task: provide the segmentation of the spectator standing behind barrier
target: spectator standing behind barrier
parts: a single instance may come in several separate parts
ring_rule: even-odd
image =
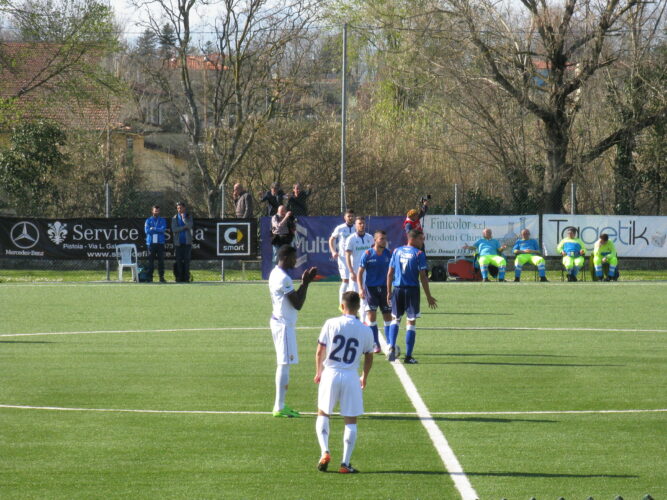
[[[405,221],[403,223],[403,227],[406,235],[413,229],[415,229],[423,232],[423,228],[421,223],[421,219],[425,216],[428,210],[429,206],[429,198],[423,198],[420,203],[420,210],[412,209],[407,212]]]
[[[516,256],[515,261],[515,282],[519,282],[523,267],[526,263],[530,263],[536,266],[540,277],[540,281],[547,282],[546,273],[546,266],[544,257],[541,254],[537,240],[530,238],[530,231],[524,228],[521,232],[521,238],[517,240],[513,248],[513,252]]]
[[[603,266],[606,262],[609,266],[608,272],[606,277],[604,277],[604,281],[618,280],[616,273],[618,262],[617,255],[614,243],[609,239],[608,234],[603,233],[595,244],[593,254],[596,277],[601,282],[603,278]]]
[[[284,193],[277,182],[276,182],[271,185],[270,191],[265,192],[260,201],[267,203],[267,216],[274,216],[277,212],[279,207],[282,205],[284,197]]]
[[[240,183],[236,183],[233,188],[233,199],[235,206],[235,214],[237,218],[244,218],[244,219],[253,217],[254,209],[252,196],[249,192],[245,191],[243,187]]]
[[[288,198],[287,205],[287,210],[292,212],[295,217],[304,216],[308,216],[307,199],[313,191],[309,188],[303,191],[299,182],[293,185],[293,192],[286,197]]]
[[[156,205],[152,207],[152,216],[146,219],[145,224],[146,243],[149,251],[149,261],[148,272],[150,277],[149,281],[153,282],[154,263],[156,256],[158,260],[158,265],[159,281],[162,283],[167,282],[164,278],[165,237],[167,225],[166,220],[160,216],[160,207]]]
[[[283,245],[291,245],[296,229],[296,224],[291,213],[286,210],[285,206],[279,205],[277,213],[271,218],[271,242],[273,249],[273,261],[275,265],[278,248],[279,249]]]
[[[487,228],[482,231],[483,237],[473,244],[474,246],[464,245],[463,249],[476,250],[478,254],[478,259],[482,276],[484,282],[489,282],[488,274],[489,274],[488,268],[489,264],[493,264],[498,267],[498,282],[505,282],[506,260],[501,254],[506,247],[505,245],[500,245],[499,241],[492,238],[492,230]]]
[[[187,211],[186,206],[184,202],[178,202],[176,206],[177,214],[172,217],[171,224],[171,230],[174,238],[175,254],[175,272],[176,282],[188,282],[192,247],[193,225],[193,218]]]
[[[579,271],[584,266],[585,254],[585,245],[581,239],[577,238],[577,229],[571,226],[567,231],[568,236],[560,241],[557,247],[558,252],[563,256],[562,263],[566,270],[568,282],[576,282]]]

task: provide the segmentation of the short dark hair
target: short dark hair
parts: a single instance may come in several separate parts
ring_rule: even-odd
[[[349,208],[347,208],[344,212],[344,214],[355,214],[355,211],[353,209]]]
[[[570,226],[567,228],[567,232],[573,232],[575,235],[579,233],[578,232],[577,230],[574,226]]]
[[[374,235],[381,234],[386,236],[386,231],[385,231],[381,229],[378,229],[374,231]]]
[[[291,246],[292,245],[285,244],[280,247],[277,252],[277,260],[279,261],[283,261],[289,256],[296,253],[296,248]]]
[[[366,219],[365,216],[359,215],[355,217],[355,222],[359,220],[363,220],[365,222]]]
[[[347,310],[355,312],[359,310],[360,306],[360,297],[358,293],[354,291],[348,291],[342,294],[342,302],[344,303]]]
[[[411,229],[408,233],[408,239],[415,239],[420,236],[424,234],[423,231],[422,231],[418,229]]]
[[[158,209],[159,211],[160,207],[159,205],[158,205],[153,205],[152,209]]]
[[[186,207],[186,204],[182,201],[178,201],[176,204],[177,207],[180,206]]]
[[[600,236],[600,239],[605,242],[609,240],[609,238],[608,234],[604,233],[603,232]]]

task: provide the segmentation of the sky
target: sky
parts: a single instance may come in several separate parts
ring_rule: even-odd
[[[144,6],[139,8],[134,7],[128,0],[107,0],[114,10],[117,21],[124,31],[124,38],[131,42],[139,36],[143,32],[145,28],[140,25],[141,22],[146,23],[148,18],[146,11],[148,7]],[[202,6],[198,10],[197,15],[193,16],[191,23],[195,26],[201,25],[206,17],[211,15],[215,12],[215,8],[211,6],[207,8]],[[159,13],[158,9],[152,6],[152,11],[154,15]],[[173,0],[161,0],[167,3],[174,3]]]

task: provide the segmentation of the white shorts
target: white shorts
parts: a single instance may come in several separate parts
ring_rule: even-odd
[[[344,254],[341,258],[340,254],[337,260],[339,273],[341,278],[341,280],[348,279],[350,278],[349,272],[349,268],[347,266],[345,256]]]
[[[318,394],[318,409],[331,416],[337,403],[340,403],[340,415],[347,417],[355,417],[363,414],[364,410],[363,405],[363,399],[360,378],[358,373],[353,369],[336,370],[325,368],[323,372],[319,385]]]
[[[270,325],[276,353],[277,364],[298,364],[298,354],[295,327],[286,324],[282,321],[272,317],[270,321]]]

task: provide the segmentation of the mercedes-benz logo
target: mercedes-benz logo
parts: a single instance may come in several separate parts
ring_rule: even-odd
[[[29,249],[35,246],[39,239],[39,230],[33,223],[24,221],[16,224],[11,228],[10,235],[11,239],[15,246],[21,249]]]

